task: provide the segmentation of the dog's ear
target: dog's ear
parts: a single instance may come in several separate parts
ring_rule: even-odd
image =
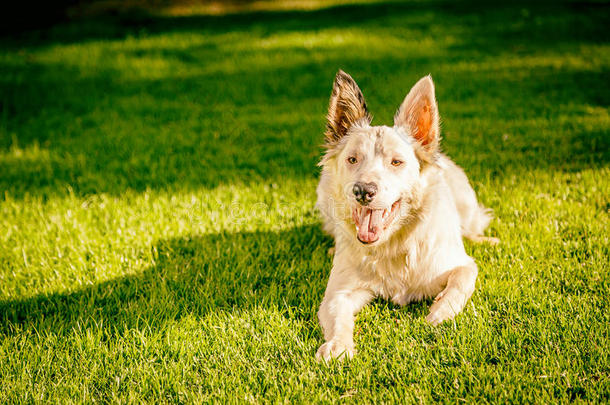
[[[436,102],[434,84],[430,75],[428,75],[417,82],[410,91],[399,108],[394,118],[395,125],[405,128],[419,143],[426,154],[432,155],[436,153],[439,147],[440,135],[439,118],[438,107]]]
[[[340,69],[335,78],[329,105],[325,135],[326,145],[331,146],[345,136],[349,128],[356,123],[367,125],[371,123],[371,117],[368,111],[364,97],[358,86],[351,76]]]

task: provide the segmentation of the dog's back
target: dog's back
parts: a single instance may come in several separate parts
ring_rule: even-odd
[[[483,233],[493,218],[492,210],[479,204],[475,193],[464,171],[449,158],[442,153],[438,162],[443,171],[444,177],[451,190],[460,218],[462,234],[465,237],[476,242],[481,242],[486,241],[492,243],[498,243],[499,239],[484,236]]]

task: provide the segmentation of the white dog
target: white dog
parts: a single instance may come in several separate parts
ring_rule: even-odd
[[[332,268],[325,295],[318,313],[326,342],[318,350],[317,359],[352,357],[355,352],[353,339],[354,317],[363,306],[379,295],[399,305],[436,296],[426,320],[435,325],[452,318],[461,311],[474,290],[478,267],[464,250],[462,235],[472,240],[496,243],[498,239],[482,236],[492,217],[490,211],[479,204],[464,172],[446,156],[439,152],[440,128],[433,81],[430,76],[424,77],[412,88],[395,115],[393,127],[370,125],[371,119],[363,95],[354,80],[343,71],[339,71],[335,79],[327,119],[325,154],[321,161],[322,171],[317,193],[317,207],[321,213],[325,230],[333,236],[336,244]]]

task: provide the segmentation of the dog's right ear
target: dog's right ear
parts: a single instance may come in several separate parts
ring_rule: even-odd
[[[357,122],[367,126],[371,121],[371,117],[368,111],[364,97],[358,86],[351,76],[340,69],[335,78],[329,105],[325,135],[326,146],[332,146],[344,136],[345,136],[349,128]]]

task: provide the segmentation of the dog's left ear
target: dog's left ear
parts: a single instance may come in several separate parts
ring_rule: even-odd
[[[438,106],[436,102],[434,84],[430,75],[428,75],[417,82],[410,91],[399,108],[394,118],[395,125],[405,128],[419,143],[427,154],[431,155],[436,153],[439,147],[440,135]]]

